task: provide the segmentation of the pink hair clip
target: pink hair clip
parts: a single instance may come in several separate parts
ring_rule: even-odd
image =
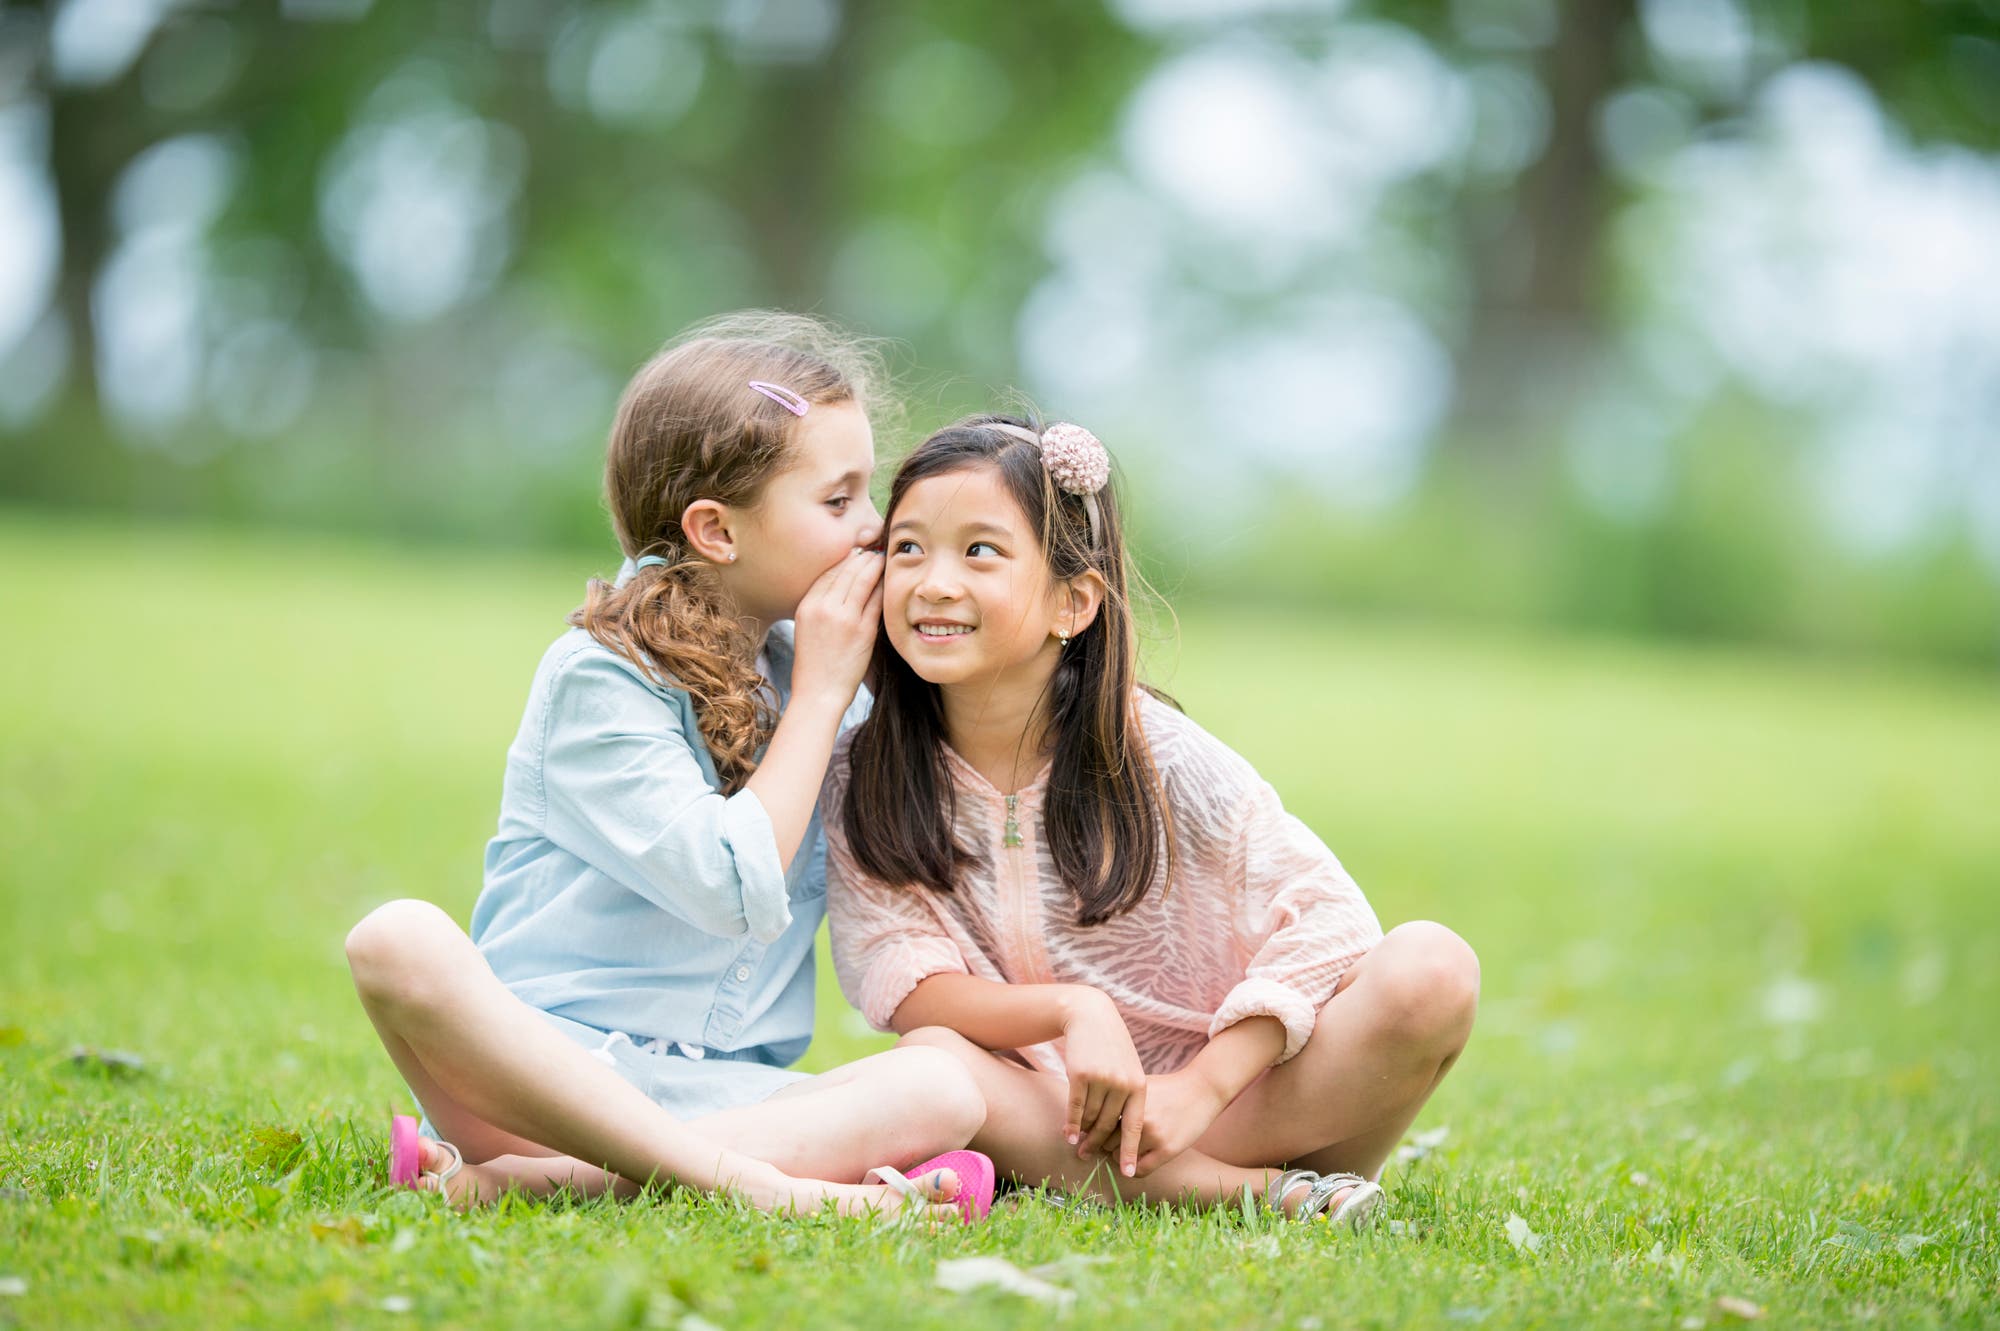
[[[786,387],[764,381],[749,381],[747,385],[750,389],[770,399],[794,414],[801,417],[808,413],[809,404],[801,395]]]

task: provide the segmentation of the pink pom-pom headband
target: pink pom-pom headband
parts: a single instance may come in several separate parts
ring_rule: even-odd
[[[1103,444],[1092,432],[1074,423],[1058,422],[1048,426],[1039,437],[1023,427],[997,423],[988,427],[1038,447],[1045,468],[1059,489],[1083,499],[1089,520],[1093,546],[1102,540],[1100,511],[1096,496],[1108,482],[1110,475],[1110,458]]]

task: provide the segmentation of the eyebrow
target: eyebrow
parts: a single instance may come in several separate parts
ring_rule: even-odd
[[[826,484],[829,489],[845,489],[865,484],[868,478],[866,473],[856,470],[851,470]]]
[[[997,536],[1007,539],[1014,539],[1014,532],[1009,528],[982,522],[961,528],[961,533],[967,535],[984,535]],[[891,533],[907,530],[926,531],[925,525],[913,519],[904,519],[894,523],[890,529]]]

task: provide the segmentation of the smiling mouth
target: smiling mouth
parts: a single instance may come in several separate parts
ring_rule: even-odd
[[[939,623],[918,623],[913,626],[921,638],[928,642],[940,642],[966,636],[975,631],[971,625]]]

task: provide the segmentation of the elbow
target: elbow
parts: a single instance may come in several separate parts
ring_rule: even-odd
[[[748,937],[752,931],[749,917],[743,906],[740,886],[734,883],[707,883],[694,892],[670,891],[653,896],[655,903],[703,935],[726,940],[738,940]]]
[[[735,940],[750,938],[766,945],[784,934],[793,922],[787,885],[782,875],[769,883],[761,882],[762,876],[736,873],[722,881],[706,884],[703,891],[676,897],[677,911],[687,922],[704,933],[717,938]]]
[[[862,992],[865,1001],[859,1006],[876,1028],[905,1036],[911,1035],[923,1028],[940,1028],[944,1026],[943,1015],[924,993],[935,974],[922,976],[913,982],[884,976],[873,988],[864,986]],[[894,997],[897,989],[902,991],[900,997]]]
[[[774,922],[767,922],[766,928],[757,928],[749,913],[741,909],[730,909],[727,904],[719,902],[687,915],[688,921],[703,933],[719,939],[737,941],[749,939],[768,944],[781,935],[790,922],[789,912]]]
[[[700,918],[689,921],[704,934],[722,940],[736,941],[748,938],[751,932],[745,919],[741,915],[731,916],[718,914],[705,918]],[[757,939],[767,943],[770,939]]]

